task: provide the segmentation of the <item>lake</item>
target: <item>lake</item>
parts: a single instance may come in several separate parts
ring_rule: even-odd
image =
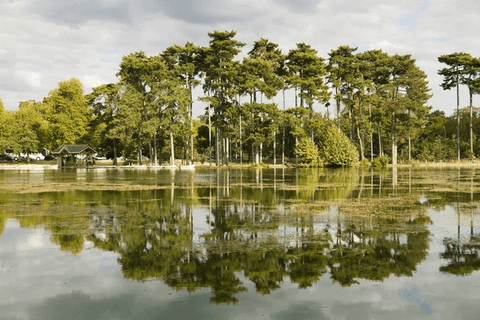
[[[354,169],[296,169],[290,168],[198,169],[194,171],[173,171],[148,168],[100,168],[57,170],[5,170],[0,169],[0,319],[410,319],[478,319],[480,286],[480,171],[475,168],[392,168],[381,171]]]

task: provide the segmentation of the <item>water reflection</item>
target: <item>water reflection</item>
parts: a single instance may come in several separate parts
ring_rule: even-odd
[[[412,276],[420,262],[424,260],[428,252],[431,220],[425,213],[427,207],[419,202],[417,195],[411,196],[411,172],[358,172],[354,170],[323,170],[250,169],[246,170],[216,170],[193,173],[162,171],[154,172],[122,171],[117,174],[104,170],[97,176],[89,170],[77,172],[64,179],[117,183],[121,186],[136,184],[153,186],[153,190],[110,190],[54,192],[27,194],[11,194],[3,198],[0,225],[3,229],[6,218],[16,218],[23,228],[43,226],[51,233],[50,240],[63,251],[76,255],[83,251],[87,240],[100,250],[117,252],[120,256],[118,262],[125,278],[140,281],[161,280],[173,289],[194,292],[201,288],[208,288],[212,291],[211,304],[237,304],[239,294],[247,290],[240,274],[254,284],[257,293],[267,295],[281,288],[286,278],[300,288],[312,288],[325,274],[342,287],[358,284],[360,280],[382,281],[391,276]],[[45,180],[55,179],[47,176]]]

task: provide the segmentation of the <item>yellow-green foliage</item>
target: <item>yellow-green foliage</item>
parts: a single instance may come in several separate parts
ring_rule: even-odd
[[[382,167],[386,167],[391,161],[390,157],[388,155],[384,155],[380,157],[378,157],[373,160],[371,165],[374,167],[380,168]]]
[[[348,138],[343,132],[339,131],[337,127],[331,125],[326,128],[325,133],[322,138],[319,142],[319,146],[320,156],[323,160],[326,165],[333,166],[351,166],[355,164],[358,160],[358,152],[355,146],[351,142]]]
[[[299,164],[301,166],[320,166],[321,164],[318,147],[313,143],[311,139],[307,138],[303,138],[303,139],[299,141],[298,145],[295,150],[295,154],[298,158]]]

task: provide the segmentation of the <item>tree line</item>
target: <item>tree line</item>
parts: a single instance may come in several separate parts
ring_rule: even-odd
[[[246,44],[235,39],[236,31],[209,32],[209,47],[199,47],[188,41],[184,46],[173,45],[153,57],[137,51],[123,57],[117,73],[118,82],[98,86],[89,94],[84,94],[81,82],[75,78],[62,82],[41,101],[21,101],[16,112],[6,112],[0,102],[0,147],[29,152],[45,147],[50,150],[64,144],[86,143],[115,159],[119,156],[138,159],[139,164],[147,157],[150,164],[173,163],[179,158],[186,162],[214,160],[217,165],[248,161],[258,164],[265,161],[294,161],[301,164],[351,165],[362,159],[372,160],[378,155],[394,163],[415,159],[440,160],[455,159],[453,140],[457,140],[457,157],[473,157],[479,151],[475,141],[478,110],[472,106],[472,96],[477,93],[479,60],[463,52],[439,57],[439,61],[448,65],[438,73],[444,76],[443,89],[467,85],[470,91],[469,113],[459,107],[451,118],[427,105],[431,96],[426,74],[410,55],[391,55],[381,50],[357,52],[358,48],[341,46],[329,53],[325,60],[308,44],[300,43],[284,54],[277,44],[262,38],[254,42],[250,51],[240,60],[239,55]],[[193,120],[194,88],[201,86],[204,95],[199,98],[206,107],[205,114]],[[327,115],[314,111],[314,102],[325,106]],[[336,119],[329,116],[330,99],[335,102]],[[275,97],[281,97],[281,104],[272,102]]]

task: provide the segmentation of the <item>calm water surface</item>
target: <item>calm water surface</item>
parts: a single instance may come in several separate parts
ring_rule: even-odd
[[[391,169],[386,171],[282,169],[198,169],[194,172],[182,171],[95,168],[91,169],[30,171],[0,170],[0,184],[12,186],[12,191],[0,191],[0,319],[410,319],[478,319],[480,287],[480,214],[480,169]],[[24,186],[21,192],[13,187]]]

